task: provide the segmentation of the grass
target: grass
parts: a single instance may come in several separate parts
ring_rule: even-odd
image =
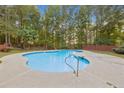
[[[1,59],[0,62],[1,63],[2,63]]]
[[[0,52],[0,58],[5,56],[17,53],[27,52],[34,51],[38,51],[36,50],[31,50],[19,49],[12,49],[7,52]],[[1,59],[0,61],[0,65],[2,63]]]
[[[20,53],[25,52],[34,51],[36,50],[30,50],[18,49],[12,49],[7,52],[0,52],[0,58],[5,56],[8,55],[16,53]]]
[[[4,56],[16,53],[20,53],[25,52],[34,51],[36,50],[31,50],[17,49],[12,49],[7,52],[0,52],[0,58]],[[99,51],[93,50],[95,51],[91,51],[97,53],[106,54],[119,57],[124,58],[124,55],[122,54],[118,54],[113,52],[105,51]],[[1,64],[1,60],[0,62]]]
[[[97,53],[106,54],[119,57],[124,58],[124,54],[118,54],[114,52],[106,51],[101,51],[93,50],[95,51],[91,51]]]

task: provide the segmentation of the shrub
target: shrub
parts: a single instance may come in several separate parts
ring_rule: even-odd
[[[123,47],[115,48],[113,50],[115,53],[124,54],[124,45]]]
[[[68,47],[66,46],[61,46],[61,47],[57,49],[68,49]]]
[[[95,44],[102,45],[113,45],[113,43],[114,43],[112,39],[104,38],[96,38],[95,40]]]
[[[1,59],[0,62],[1,63],[2,63]]]

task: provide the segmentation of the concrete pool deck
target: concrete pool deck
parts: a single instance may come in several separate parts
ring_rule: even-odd
[[[79,73],[79,77],[76,77],[72,72],[54,73],[42,72],[38,71],[34,71],[27,67],[26,64],[27,59],[21,55],[25,53],[19,53],[10,55],[0,58],[3,62],[0,65],[0,88],[111,88],[115,87],[120,88],[124,88],[124,59],[122,58],[117,57],[109,55],[103,54],[95,53],[88,51],[84,51],[82,55],[91,62],[90,63],[84,70],[80,70]]]

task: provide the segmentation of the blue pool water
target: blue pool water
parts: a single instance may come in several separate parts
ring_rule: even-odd
[[[35,70],[49,72],[66,72],[73,71],[65,62],[65,58],[70,55],[74,52],[83,52],[80,50],[59,50],[57,51],[38,52],[35,52],[22,55],[25,56],[27,58],[28,58],[27,66],[32,69]],[[67,63],[71,65],[75,70],[77,66],[77,57],[73,56],[72,56],[67,59]],[[89,63],[90,62],[86,59],[82,58],[79,57],[79,69],[81,70],[85,68]]]

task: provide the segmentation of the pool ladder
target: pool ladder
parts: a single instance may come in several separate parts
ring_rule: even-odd
[[[74,58],[74,55],[70,55],[66,57],[65,60],[66,65],[67,65],[72,69],[74,74],[78,77],[79,71],[79,59],[75,56],[77,60],[77,64],[76,68],[77,66],[76,71],[68,62],[67,64],[67,60],[68,58],[73,56]]]

